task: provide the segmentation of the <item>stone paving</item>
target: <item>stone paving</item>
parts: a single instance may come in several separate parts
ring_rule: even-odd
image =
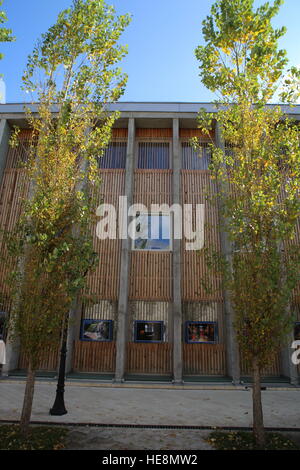
[[[118,428],[113,425],[176,426],[198,426],[203,428],[222,427],[252,427],[252,402],[250,389],[219,389],[157,388],[151,388],[151,384],[144,388],[123,387],[97,383],[67,383],[65,390],[65,403],[68,413],[62,416],[50,416],[49,409],[53,406],[56,390],[56,381],[37,381],[35,390],[32,414],[32,422],[62,423],[70,425],[70,448],[75,449],[181,449],[209,449],[210,447],[204,440],[208,433],[207,429],[162,429],[140,428]],[[300,388],[291,388],[282,390],[268,389],[262,392],[265,427],[300,429]],[[0,379],[0,420],[19,420],[25,385],[24,381]],[[112,425],[107,427],[87,426],[75,426],[79,424]]]

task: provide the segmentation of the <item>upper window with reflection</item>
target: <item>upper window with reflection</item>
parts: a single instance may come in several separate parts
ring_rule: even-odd
[[[137,250],[144,250],[167,251],[172,250],[171,239],[171,225],[170,214],[156,213],[158,214],[150,213],[151,214],[139,213],[136,218],[132,249]]]

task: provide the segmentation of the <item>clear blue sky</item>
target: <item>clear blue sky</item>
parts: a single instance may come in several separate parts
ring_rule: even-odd
[[[129,45],[129,54],[122,64],[123,69],[129,76],[126,92],[120,100],[124,101],[172,101],[187,102],[210,101],[215,98],[201,84],[198,75],[198,64],[194,56],[195,47],[202,43],[201,22],[209,12],[214,0],[107,0],[107,3],[113,4],[119,14],[128,12],[132,14],[132,22],[124,34],[122,42]],[[8,19],[6,26],[12,28],[17,42],[0,45],[5,57],[0,63],[0,70],[4,75],[6,86],[6,102],[27,101],[27,96],[20,89],[22,73],[26,65],[27,57],[31,52],[37,39],[54,23],[59,11],[71,5],[71,0],[4,0],[2,7],[7,13]],[[284,25],[289,29],[279,46],[287,50],[291,64],[296,65],[300,64],[299,32],[300,0],[286,0],[274,22],[275,27]],[[264,4],[264,0],[257,0],[255,5]]]

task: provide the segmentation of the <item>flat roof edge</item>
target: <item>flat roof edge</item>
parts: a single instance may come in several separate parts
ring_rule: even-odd
[[[117,110],[126,113],[147,113],[151,112],[156,113],[190,113],[194,114],[199,112],[200,108],[204,108],[207,112],[216,113],[217,111],[216,105],[212,102],[211,103],[205,102],[125,102],[120,102],[108,105],[108,110],[115,111]],[[9,114],[25,114],[25,108],[29,107],[34,113],[37,109],[37,104],[25,103],[7,103],[5,104],[0,104],[0,115]],[[284,104],[269,104],[266,106],[271,107],[280,106],[285,114],[300,115],[300,105],[294,105],[292,106]],[[57,112],[57,109],[54,105],[53,112]]]

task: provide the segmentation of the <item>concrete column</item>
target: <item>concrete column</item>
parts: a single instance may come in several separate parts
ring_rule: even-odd
[[[122,240],[120,271],[119,287],[118,310],[117,331],[116,346],[116,359],[115,382],[118,383],[122,382],[124,378],[126,362],[126,348],[128,329],[128,304],[129,282],[129,270],[130,260],[131,240],[127,235],[127,238]],[[127,198],[128,207],[132,204],[133,196],[134,153],[135,143],[135,122],[134,118],[130,118],[128,122],[128,134],[127,151],[125,177],[125,195]],[[128,228],[128,216],[127,214],[125,220],[127,223]]]
[[[15,341],[10,340],[9,333],[8,336],[6,343],[6,362],[7,363],[2,366],[2,375],[7,377],[9,372],[18,368],[20,349],[19,341],[15,340]]]
[[[281,370],[283,375],[289,379],[291,385],[298,386],[299,384],[299,377],[297,367],[297,365],[293,364],[291,359],[292,355],[295,350],[291,348],[291,346],[294,340],[293,338],[293,334],[292,333],[289,337],[289,344],[287,344],[285,348],[281,351]]]
[[[9,125],[6,119],[1,119],[0,122],[0,186],[3,179],[4,172],[6,165],[8,151],[9,147],[10,129]],[[8,371],[18,368],[19,352],[19,343],[15,340],[14,342],[10,339],[9,334],[6,340],[6,364],[2,366],[2,375],[8,375]]]
[[[287,335],[286,343],[285,347],[281,351],[281,371],[284,376],[289,378],[291,385],[298,386],[299,384],[299,377],[297,365],[293,364],[291,359],[292,355],[295,350],[291,348],[292,344],[294,340],[294,331],[292,331]],[[291,316],[291,308],[289,305],[285,313],[289,316]]]
[[[240,384],[240,371],[239,350],[235,331],[233,326],[234,312],[229,296],[229,292],[225,289],[223,293],[224,297],[225,315],[226,346],[227,370],[228,375],[232,378],[232,382],[235,384]],[[220,234],[221,248],[223,256],[225,256],[227,262],[231,265],[232,261],[232,247],[227,234],[223,227],[224,227],[224,221],[221,215],[220,206],[219,209],[219,218],[221,227]],[[225,146],[218,123],[216,123],[216,145],[220,148],[224,150]]]
[[[2,182],[3,176],[6,163],[9,145],[10,132],[10,128],[6,119],[1,119],[0,122],[0,185]]]
[[[173,379],[174,383],[182,383],[182,310],[181,287],[181,240],[175,239],[173,238],[173,307]],[[181,204],[180,189],[180,171],[181,167],[179,133],[179,119],[174,117],[173,122],[173,176],[172,193],[173,204]]]

